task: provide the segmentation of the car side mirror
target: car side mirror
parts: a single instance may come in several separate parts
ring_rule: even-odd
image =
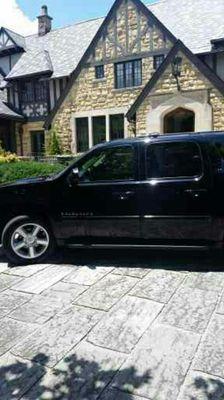
[[[79,172],[78,168],[73,168],[68,178],[68,182],[70,187],[75,185],[79,185],[78,184],[80,180]]]

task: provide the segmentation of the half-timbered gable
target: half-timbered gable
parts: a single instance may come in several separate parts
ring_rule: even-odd
[[[111,19],[104,29],[101,37],[96,46],[92,57],[92,61],[99,62],[106,62],[117,59],[142,55],[147,56],[151,55],[157,52],[166,53],[171,46],[171,42],[168,36],[161,27],[159,27],[154,18],[149,14],[146,16],[144,12],[140,9],[139,4],[130,0],[123,0],[122,2],[114,12]]]

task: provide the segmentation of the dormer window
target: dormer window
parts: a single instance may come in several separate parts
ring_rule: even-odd
[[[223,51],[224,49],[224,38],[219,39],[211,40],[212,50],[213,51]]]
[[[105,65],[99,65],[95,67],[95,78],[98,79],[103,79],[105,77],[104,66]]]

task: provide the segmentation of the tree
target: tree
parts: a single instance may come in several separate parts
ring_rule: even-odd
[[[62,154],[62,152],[56,129],[52,129],[50,132],[50,138],[49,143],[47,147],[47,154],[52,156],[54,155],[58,155]]]

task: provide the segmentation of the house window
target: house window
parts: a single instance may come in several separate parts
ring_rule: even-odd
[[[119,89],[130,87],[140,86],[142,83],[142,60],[134,60],[132,61],[124,62],[115,64],[115,86],[118,90]]]
[[[106,117],[104,116],[97,116],[92,118],[93,136],[93,144],[96,145],[106,140]]]
[[[88,119],[87,117],[85,118],[76,118],[76,131],[77,149],[77,153],[82,153],[88,150],[89,148],[88,123]]]
[[[28,81],[25,81],[21,83],[21,99],[22,103],[40,102],[47,101],[48,88],[47,83],[46,81],[32,80]]]
[[[154,69],[157,70],[163,62],[165,58],[164,54],[160,55],[158,55],[154,56]]]
[[[110,115],[110,140],[114,140],[122,138],[124,138],[124,114],[116,114],[114,115]]]
[[[104,70],[104,65],[98,65],[100,66],[96,66],[95,69],[95,78],[98,79],[103,79],[105,75]]]

